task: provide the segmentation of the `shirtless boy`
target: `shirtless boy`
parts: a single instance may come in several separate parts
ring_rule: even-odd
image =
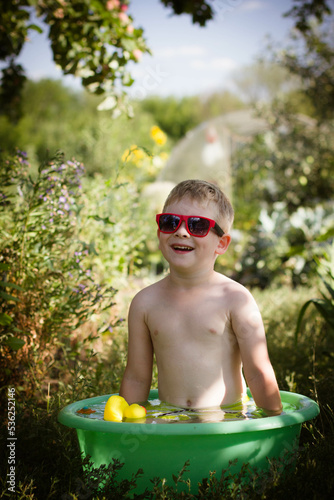
[[[228,199],[215,185],[199,180],[182,181],[170,193],[165,203],[162,214],[157,216],[159,248],[169,264],[170,272],[165,278],[139,292],[132,301],[129,313],[128,360],[119,393],[130,403],[147,401],[152,377],[153,353],[157,361],[159,399],[182,408],[207,408],[233,404],[241,401],[246,387],[243,374],[257,406],[263,409],[267,415],[281,414],[282,408],[277,382],[268,354],[264,328],[260,312],[250,292],[241,285],[214,270],[214,264],[217,257],[227,251],[231,238],[229,232],[234,218],[233,209]],[[187,219],[187,215],[196,217]]]

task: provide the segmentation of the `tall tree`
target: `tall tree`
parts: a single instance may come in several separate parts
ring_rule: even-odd
[[[29,30],[43,30],[31,21],[35,15],[42,20],[49,29],[48,37],[50,41],[54,60],[61,68],[64,74],[70,74],[80,77],[83,85],[91,92],[98,94],[115,90],[117,84],[122,89],[134,83],[131,74],[125,69],[129,61],[137,62],[143,53],[150,52],[143,37],[143,30],[133,26],[131,17],[127,14],[128,0],[14,0],[0,3],[0,13],[2,21],[0,28],[0,59],[6,62],[7,66],[2,71],[0,101],[1,109],[10,114],[12,119],[17,118],[20,112],[19,99],[24,81],[23,68],[15,62],[27,38]],[[118,101],[123,100],[126,92],[109,96],[109,108],[115,107]]]
[[[331,14],[332,11],[329,4],[334,2],[331,0],[294,0],[295,4],[284,16],[287,17],[291,17],[295,18],[295,25],[296,29],[302,33],[307,33],[310,29],[310,19],[315,18],[319,23],[323,22],[325,16]]]
[[[296,87],[296,79],[294,79],[287,69],[278,64],[271,63],[260,59],[252,64],[235,71],[232,80],[238,90],[238,94],[242,96],[245,102],[249,104],[253,104],[260,101],[271,101],[278,93],[285,92]]]
[[[328,7],[322,14],[314,15],[305,20],[306,15],[304,10],[300,13],[301,18],[296,24],[297,29],[294,38],[294,50],[288,49],[280,52],[277,61],[285,67],[291,74],[298,75],[301,79],[303,86],[303,90],[313,106],[315,117],[321,122],[334,118],[334,41],[332,36],[334,21],[330,15],[332,12]],[[289,15],[296,15],[293,8]]]
[[[81,78],[83,86],[93,93],[100,94],[109,93],[103,107],[109,109],[123,106],[130,113],[130,109],[127,104],[125,88],[133,84],[133,78],[126,68],[130,60],[137,62],[143,53],[150,53],[143,37],[143,29],[133,27],[133,19],[127,14],[129,0],[8,0],[0,3],[0,60],[5,61],[0,82],[0,109],[14,120],[20,115],[20,96],[25,80],[24,70],[21,65],[17,64],[16,59],[25,43],[30,30],[43,31],[32,21],[36,15],[50,28],[48,33],[55,62],[60,66],[64,74],[71,74]],[[191,14],[193,22],[203,26],[221,10],[222,6],[218,0],[160,0],[164,5],[171,8],[175,14]],[[331,11],[329,4],[332,0],[293,0],[296,4],[287,15],[295,16],[297,29],[307,31],[309,15],[315,15],[321,22],[324,15]]]

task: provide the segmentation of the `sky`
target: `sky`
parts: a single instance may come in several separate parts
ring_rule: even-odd
[[[233,90],[233,73],[253,63],[257,57],[261,55],[267,44],[268,34],[274,42],[284,43],[293,24],[292,18],[283,18],[282,14],[288,11],[293,4],[292,0],[215,0],[214,5],[216,12],[215,19],[207,22],[205,28],[192,23],[191,16],[186,14],[177,17],[170,8],[166,8],[159,0],[131,0],[128,13],[133,17],[133,26],[143,28],[146,41],[154,55],[145,55],[138,64],[131,64],[131,74],[136,79],[129,92],[133,97],[141,99],[153,94],[163,96],[173,95],[179,97],[189,95],[207,94],[224,89]],[[80,80],[71,76],[63,77],[60,69],[53,63],[51,51],[46,34],[41,35],[31,30],[29,34],[30,41],[26,43],[18,60],[24,67],[29,78],[35,80],[47,77],[51,78],[62,79],[65,85],[80,89]]]

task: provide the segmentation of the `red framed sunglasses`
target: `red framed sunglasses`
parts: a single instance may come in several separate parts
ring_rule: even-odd
[[[181,225],[184,220],[189,234],[196,237],[205,237],[208,233],[212,227],[221,238],[225,233],[221,228],[214,220],[207,218],[199,216],[190,216],[168,213],[162,213],[156,215],[156,221],[158,225],[159,229],[162,233],[170,234],[176,232]]]

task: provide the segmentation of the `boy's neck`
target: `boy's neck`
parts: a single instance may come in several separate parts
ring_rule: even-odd
[[[170,273],[167,277],[170,284],[175,287],[180,289],[183,288],[191,289],[192,288],[196,288],[213,282],[217,277],[218,273],[214,269],[206,270],[202,270],[197,273],[181,273],[175,270],[170,269]]]

